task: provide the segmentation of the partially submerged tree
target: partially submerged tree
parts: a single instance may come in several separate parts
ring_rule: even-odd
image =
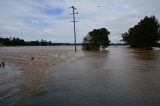
[[[108,35],[111,33],[105,28],[101,28],[99,29],[95,29],[87,34],[85,38],[84,36],[83,43],[83,49],[86,50],[98,50],[102,47],[104,49],[108,46],[109,46],[110,41],[109,40]]]
[[[128,32],[122,34],[122,41],[126,42],[126,43],[132,47],[137,48],[144,48],[146,49],[154,47],[159,42],[160,38],[160,26],[157,19],[156,20],[155,16],[147,17],[147,16],[143,19],[136,25],[132,28],[129,29]]]

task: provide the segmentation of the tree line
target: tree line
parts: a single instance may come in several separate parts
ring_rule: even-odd
[[[35,40],[37,41],[26,41],[17,37],[3,38],[2,36],[0,39],[0,45],[3,46],[51,46],[66,45],[73,45],[69,43],[52,43],[51,41],[47,41],[42,39],[41,41]]]

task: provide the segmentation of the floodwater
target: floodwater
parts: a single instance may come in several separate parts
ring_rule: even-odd
[[[23,65],[19,65],[16,61],[6,61],[4,69],[2,66],[0,69],[0,106],[65,106],[128,106],[156,106],[160,105],[160,49],[149,50],[133,49],[125,47],[108,47],[105,51],[95,52],[85,52],[79,49],[75,54],[71,48],[69,47],[72,52],[69,52],[69,57],[64,61],[56,65],[51,66],[49,65],[42,70],[33,70],[35,69],[30,67],[26,68],[22,68]],[[54,49],[54,47],[51,48]]]

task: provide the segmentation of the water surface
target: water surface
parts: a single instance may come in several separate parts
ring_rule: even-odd
[[[14,62],[7,62],[5,68],[0,68],[0,104],[5,106],[7,105],[38,106],[54,106],[96,106],[117,105],[121,105],[125,106],[132,105],[147,106],[160,105],[160,49],[155,49],[151,51],[147,51],[139,49],[133,49],[125,47],[108,47],[105,51],[97,52],[85,52],[79,49],[77,53],[71,52],[70,57],[66,61],[54,66],[44,70],[25,70]]]

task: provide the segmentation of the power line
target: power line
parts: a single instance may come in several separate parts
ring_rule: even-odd
[[[74,30],[74,39],[75,43],[74,41],[75,45],[75,53],[77,51],[76,44],[77,46],[76,41],[76,30],[75,23],[79,21],[76,21],[75,16],[75,15],[79,13],[74,11],[77,10],[73,5],[72,7],[69,8],[72,8],[72,13],[69,15],[73,15],[73,21],[69,21],[72,22],[73,22]]]

